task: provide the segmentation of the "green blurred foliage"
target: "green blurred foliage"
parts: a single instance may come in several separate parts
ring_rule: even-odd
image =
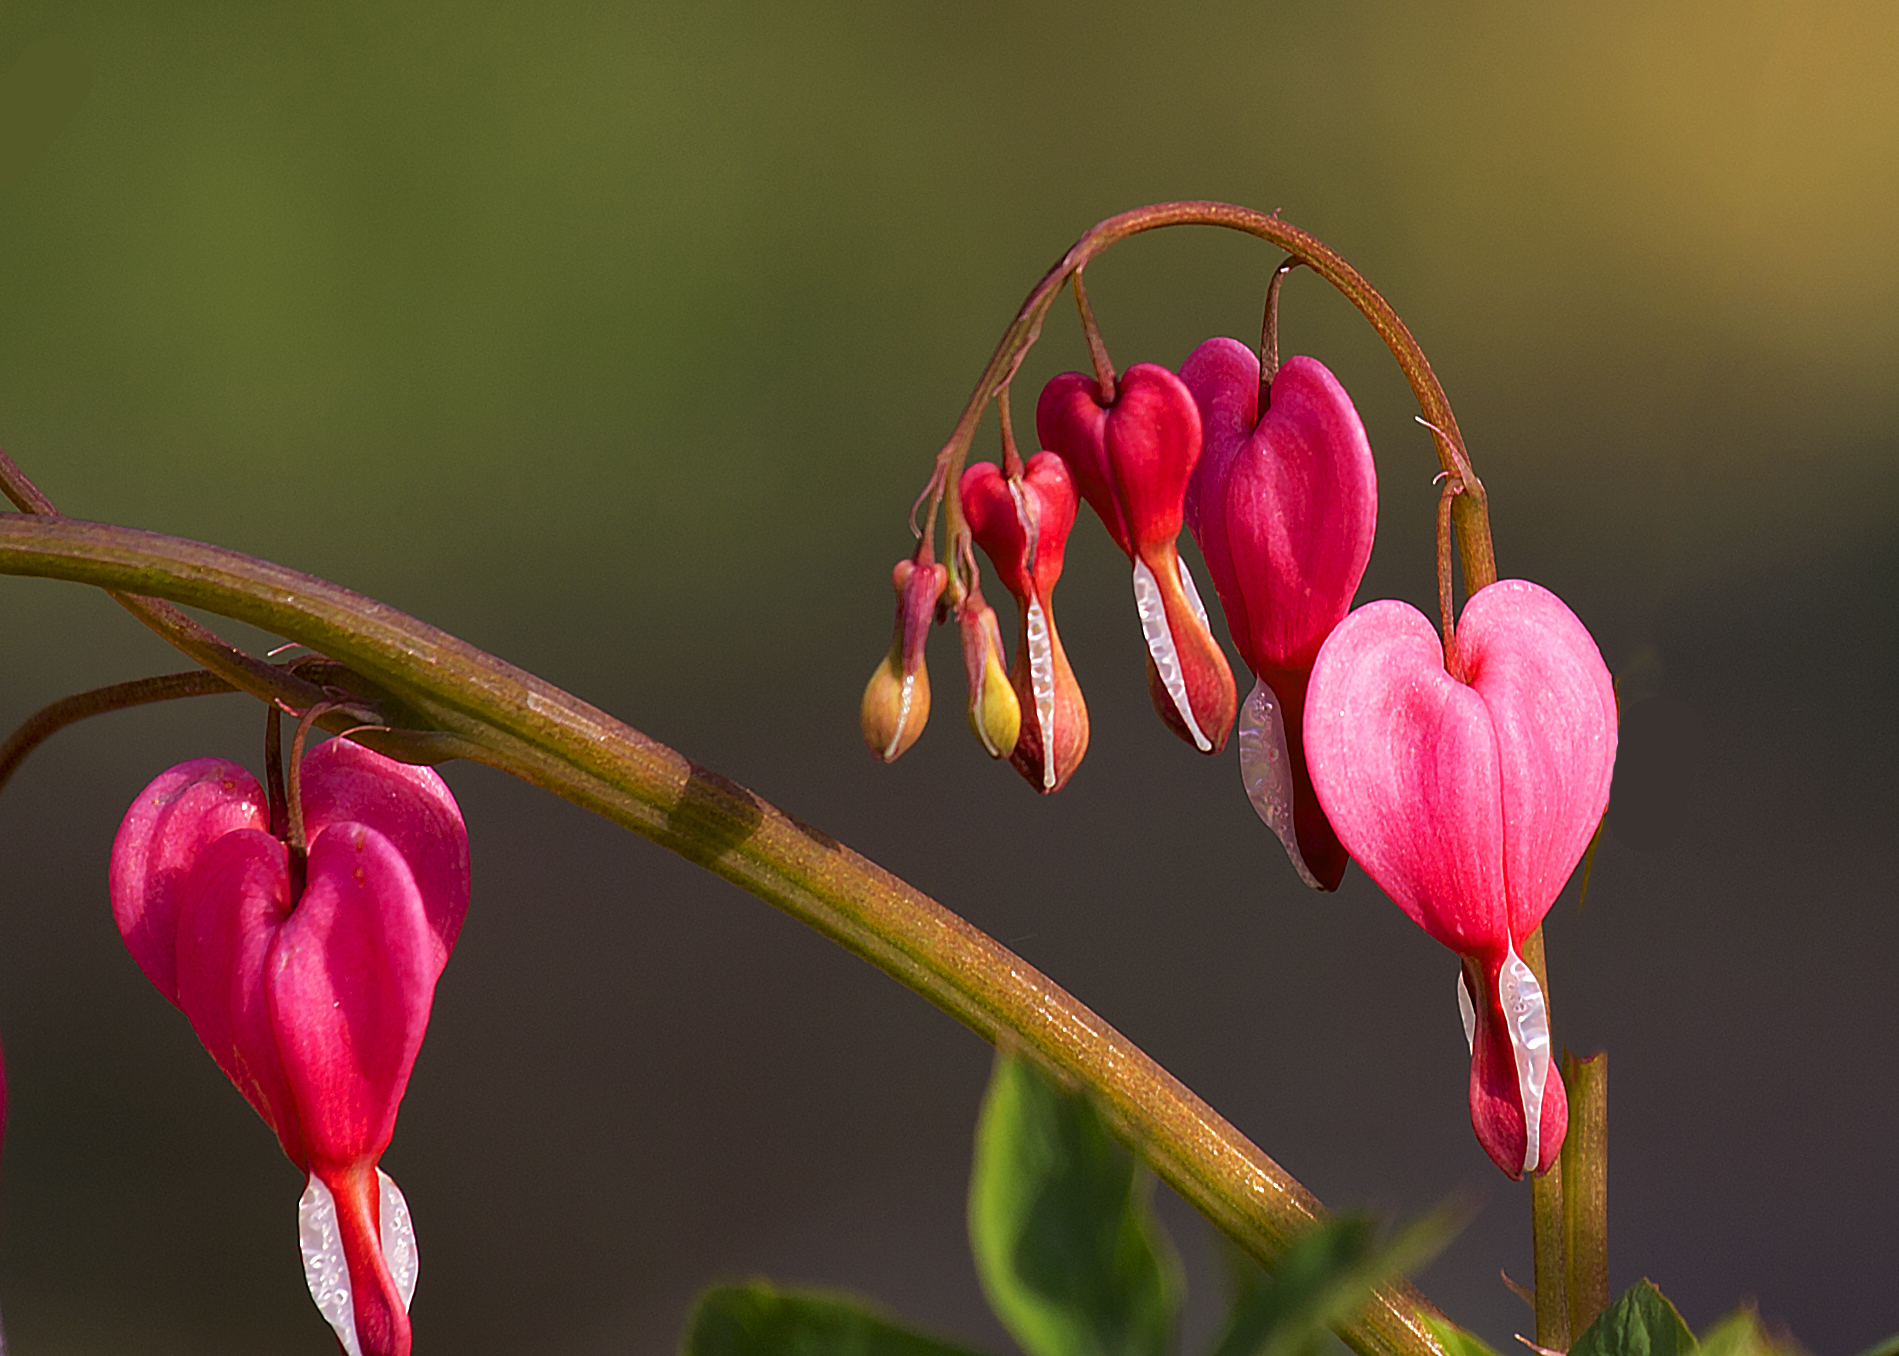
[[[1172,1242],[1151,1213],[1152,1177],[1113,1136],[1085,1093],[1063,1089],[1021,1057],[999,1053],[978,1124],[970,1184],[969,1219],[972,1250],[990,1306],[1029,1356],[1163,1356],[1170,1348],[1184,1287]]]
[[[781,1291],[763,1282],[713,1288],[701,1297],[680,1346],[680,1356],[970,1356],[969,1350],[925,1337],[877,1314],[859,1299],[808,1292]]]

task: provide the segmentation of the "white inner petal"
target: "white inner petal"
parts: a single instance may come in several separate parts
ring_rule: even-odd
[[[1499,977],[1499,996],[1514,1054],[1525,1124],[1526,1141],[1524,1173],[1534,1172],[1539,1160],[1541,1114],[1549,1067],[1550,1039],[1545,999],[1532,971],[1510,946]]]
[[[1162,596],[1152,572],[1144,562],[1137,559],[1134,564],[1133,581],[1138,614],[1144,637],[1164,687],[1199,749],[1203,752],[1211,752],[1212,744],[1199,727],[1191,708],[1175,646],[1166,618]]]
[[[1243,786],[1260,819],[1277,835],[1304,883],[1316,889],[1323,888],[1306,866],[1297,841],[1293,811],[1293,783],[1280,706],[1271,687],[1258,680],[1241,707],[1236,729]]]
[[[417,1281],[419,1258],[412,1221],[404,1196],[392,1179],[378,1168],[380,1191],[380,1241],[385,1262],[395,1283],[405,1311],[410,1308]]]
[[[355,1328],[352,1290],[346,1260],[341,1244],[334,1197],[325,1184],[312,1173],[298,1205],[299,1241],[307,1286],[322,1316],[332,1327],[348,1356],[362,1356]],[[411,1218],[403,1195],[392,1179],[378,1169],[381,1223],[380,1240],[384,1257],[406,1311],[412,1299],[418,1272],[419,1259]]]
[[[1457,988],[1457,999],[1468,1051],[1474,1058],[1474,1038],[1476,1015],[1466,973],[1460,965]]]
[[[1177,556],[1178,572],[1182,586],[1191,607],[1201,624],[1211,629],[1207,611],[1202,601],[1185,559]]]
[[[897,757],[913,702],[916,674],[910,673],[903,676],[900,691],[900,707],[892,738],[883,753],[883,759],[887,762],[892,761]]]
[[[1055,681],[1052,646],[1045,614],[1038,600],[1031,598],[1028,604],[1026,630],[1029,652],[1029,670],[1038,730],[1043,757],[1043,784],[1045,790],[1052,790],[1058,779],[1054,738],[1055,704]]]
[[[362,1356],[355,1329],[350,1279],[339,1236],[334,1198],[327,1187],[312,1173],[298,1207],[299,1240],[307,1286],[322,1316],[330,1323],[348,1356]]]

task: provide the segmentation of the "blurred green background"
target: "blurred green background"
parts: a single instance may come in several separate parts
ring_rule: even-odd
[[[1527,1198],[1491,1170],[1468,1130],[1451,961],[1354,872],[1336,899],[1308,896],[1241,798],[1234,770],[1190,757],[1149,714],[1123,563],[1094,522],[1078,525],[1060,615],[1096,720],[1091,758],[1062,797],[1042,803],[962,731],[955,648],[938,639],[936,727],[892,769],[862,752],[855,700],[889,637],[888,566],[909,548],[903,515],[999,333],[1040,272],[1092,221],[1143,201],[1208,196],[1274,209],[1341,249],[1403,313],[1443,377],[1490,493],[1501,569],[1557,589],[1593,629],[1631,707],[1610,826],[1587,905],[1559,901],[1549,932],[1558,1039],[1612,1049],[1612,1282],[1653,1275],[1699,1328],[1746,1292],[1817,1351],[1853,1351],[1899,1326],[1890,1275],[1899,1251],[1899,1031],[1891,1014],[1899,715],[1899,12],[1884,3],[1093,5],[60,3],[1,6],[0,441],[66,512],[214,541],[321,574],[403,608],[572,689],[868,853],[1015,947],[1148,1048],[1334,1205],[1413,1210],[1469,1184],[1488,1206],[1421,1284],[1496,1344],[1530,1322],[1495,1270],[1528,1280]],[[751,1274],[856,1287],[999,1352],[962,1243],[961,1184],[988,1052],[955,1024],[850,956],[659,849],[481,769],[449,768],[474,834],[475,899],[386,1165],[409,1192],[425,1262],[415,1312],[422,1351],[667,1352],[697,1286]],[[122,807],[164,765],[211,751],[256,761],[257,711],[224,698],[100,720],[60,736],[0,796],[0,1011],[12,1107],[0,1187],[0,1304],[18,1352],[323,1352],[331,1342],[303,1292],[292,1234],[298,1174],[119,946],[104,899],[104,859]],[[1323,358],[1354,392],[1380,458],[1383,523],[1363,595],[1429,599],[1433,456],[1390,357],[1345,304],[1303,273],[1287,285],[1283,346]],[[1128,242],[1090,269],[1091,294],[1117,361],[1177,364],[1209,334],[1253,335],[1273,252],[1244,238],[1181,230]],[[107,600],[61,584],[0,580],[0,721],[73,690],[179,666]],[[1086,358],[1065,304],[1017,384],[1023,424],[1041,380]],[[1171,1201],[1193,1269],[1207,1246]]]

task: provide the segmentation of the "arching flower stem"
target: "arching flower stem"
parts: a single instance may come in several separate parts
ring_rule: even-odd
[[[1274,244],[1332,284],[1362,313],[1395,357],[1434,435],[1441,469],[1462,473],[1464,488],[1454,507],[1454,521],[1467,591],[1474,593],[1497,578],[1483,486],[1470,468],[1468,455],[1449,403],[1420,346],[1395,311],[1364,277],[1322,241],[1272,215],[1232,204],[1209,201],[1176,201],[1137,208],[1104,220],[1083,234],[1033,289],[1003,335],[937,459],[932,510],[939,499],[944,502],[946,530],[957,540],[966,529],[956,494],[943,492],[957,483],[984,407],[1013,376],[1034,344],[1060,287],[1112,244],[1150,230],[1183,225],[1206,225],[1248,233]]]

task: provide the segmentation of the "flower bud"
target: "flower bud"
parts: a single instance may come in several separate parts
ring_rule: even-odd
[[[890,650],[869,679],[860,705],[860,723],[867,746],[882,762],[892,762],[913,744],[927,722],[930,706],[930,691],[923,650],[938,597],[947,581],[947,569],[933,562],[899,561],[893,571],[893,585],[898,598],[895,631]]]
[[[1012,753],[1020,733],[1021,705],[1002,662],[999,626],[994,609],[983,602],[978,593],[972,592],[958,612],[969,691],[968,720],[973,732],[993,759]]]
[[[1010,761],[1035,789],[1046,794],[1061,788],[1084,756],[1090,736],[1086,706],[1056,631],[1051,594],[1062,568],[1065,545],[1078,506],[1073,482],[1058,456],[1044,451],[1031,458],[1022,477],[1007,480],[994,464],[983,462],[968,466],[958,487],[973,536],[1017,602],[1020,620],[1018,645],[1010,676],[1022,716]]]
[[[1136,364],[1120,377],[1112,405],[1102,406],[1095,378],[1065,372],[1047,384],[1038,402],[1036,426],[1044,446],[1062,457],[1081,492],[1133,564],[1133,583],[1156,708],[1170,728],[1205,754],[1221,751],[1233,726],[1237,704],[1235,684],[1225,657],[1211,632],[1194,581],[1176,550],[1188,484],[1201,451],[1201,420],[1192,395],[1174,374],[1154,364]]]

